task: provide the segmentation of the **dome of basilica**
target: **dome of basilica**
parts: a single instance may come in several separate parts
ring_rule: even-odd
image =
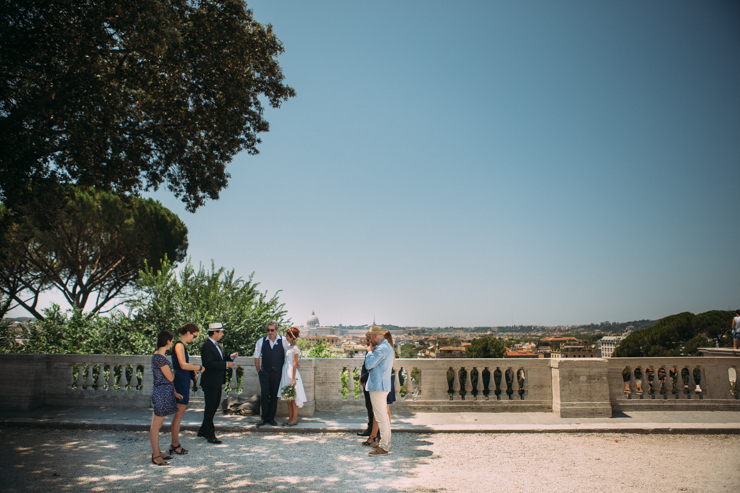
[[[307,327],[318,327],[320,326],[318,317],[316,316],[314,311],[312,311],[312,315],[309,318],[306,324]]]

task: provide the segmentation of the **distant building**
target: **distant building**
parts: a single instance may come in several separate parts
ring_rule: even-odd
[[[504,358],[540,358],[539,354],[530,350],[524,349],[516,349],[508,348],[505,354],[504,353]]]
[[[438,348],[435,354],[435,358],[465,358],[465,348],[461,346],[443,346]]]
[[[310,342],[316,342],[323,341],[328,344],[337,344],[339,341],[339,337],[335,335],[331,334],[323,335],[316,334],[307,337],[306,339]]]
[[[599,340],[597,343],[600,350],[601,357],[606,358],[611,357],[614,351],[619,345],[624,338],[630,333],[628,332],[622,335],[614,336],[606,336]]]
[[[542,339],[543,342],[547,342],[551,344],[562,344],[566,343],[577,342],[578,340],[574,337],[547,337]]]
[[[559,350],[552,351],[551,358],[588,358],[599,357],[598,349],[592,347],[576,346],[561,346]]]
[[[320,326],[319,320],[317,316],[315,315],[315,311],[312,311],[312,313],[308,320],[306,324],[306,326],[310,331],[310,329],[314,329]]]

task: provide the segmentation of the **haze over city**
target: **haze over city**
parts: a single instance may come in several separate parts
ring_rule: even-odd
[[[677,312],[737,309],[740,302],[740,228],[737,223],[740,206],[740,9],[736,2],[420,2],[272,1],[250,1],[257,22],[271,23],[286,52],[278,59],[297,96],[266,113],[271,130],[263,135],[258,156],[239,155],[228,167],[232,179],[220,197],[191,214],[167,190],[152,194],[188,224],[191,261],[233,268],[243,278],[253,272],[262,289],[279,295],[294,323],[303,323],[314,309],[326,325],[384,323],[405,326],[450,326],[561,325],[660,318]]]

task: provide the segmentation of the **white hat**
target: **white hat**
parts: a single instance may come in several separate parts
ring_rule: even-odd
[[[222,324],[217,322],[218,323],[210,323],[209,326],[209,330],[218,331],[223,330],[223,328]]]

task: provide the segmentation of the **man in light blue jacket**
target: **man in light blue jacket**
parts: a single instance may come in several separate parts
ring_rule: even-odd
[[[367,334],[373,346],[365,360],[365,365],[369,373],[366,388],[369,393],[375,418],[378,422],[381,438],[379,446],[369,453],[369,455],[384,455],[390,452],[391,433],[387,402],[388,393],[391,389],[391,375],[395,356],[393,348],[384,338],[385,332],[382,327],[373,325]]]

